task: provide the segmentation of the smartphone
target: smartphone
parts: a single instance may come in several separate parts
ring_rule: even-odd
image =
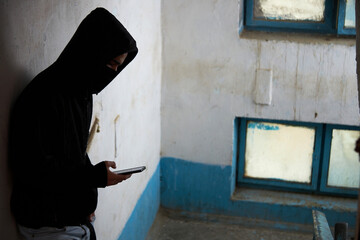
[[[127,169],[119,170],[114,171],[114,173],[121,175],[124,175],[138,173],[143,171],[147,168],[144,166],[139,166],[141,167],[136,167]]]

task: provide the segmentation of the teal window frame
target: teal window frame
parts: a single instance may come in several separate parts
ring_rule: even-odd
[[[287,121],[252,118],[237,118],[235,130],[238,131],[234,134],[237,136],[235,143],[237,147],[237,170],[236,174],[237,183],[237,187],[247,187],[267,189],[280,190],[299,192],[306,192],[325,195],[337,195],[351,197],[356,197],[358,194],[358,188],[351,188],[333,187],[327,186],[327,182],[332,136],[332,130],[336,129],[355,130],[360,131],[360,127],[355,126],[339,125],[303,122]],[[315,131],[315,138],[313,156],[311,180],[310,184],[287,181],[276,179],[269,179],[251,178],[245,176],[245,155],[246,143],[247,125],[248,121],[257,122],[278,123],[293,126],[301,126],[313,128]]]
[[[255,18],[253,13],[254,5],[254,0],[244,0],[245,7],[244,8],[244,28],[250,30],[262,31],[279,32],[301,32],[316,33],[338,35],[348,35],[353,36],[357,34],[355,28],[345,28],[344,26],[345,18],[346,0],[325,0],[324,22],[301,21],[277,20],[271,20],[265,19]]]
[[[238,170],[238,183],[244,185],[252,185],[254,186],[259,185],[271,187],[288,189],[309,190],[316,190],[318,182],[318,177],[317,175],[319,166],[320,158],[321,147],[322,137],[321,139],[322,132],[322,128],[321,124],[311,123],[306,123],[283,121],[278,121],[262,119],[248,118],[243,118],[240,120],[239,133],[239,143],[238,147],[239,151]],[[289,125],[294,126],[302,126],[307,127],[314,128],[315,132],[315,138],[312,169],[311,180],[311,184],[302,183],[298,183],[286,181],[275,179],[267,179],[251,178],[245,177],[245,156],[246,140],[247,126],[249,121],[255,122],[259,122],[276,123]]]
[[[338,34],[341,35],[356,35],[356,29],[354,28],[346,28],[345,25],[345,19],[346,3],[347,5],[346,0],[340,0],[339,3],[338,20],[338,26],[337,24]]]
[[[355,130],[360,131],[360,127],[353,126],[335,125],[330,124],[325,126],[324,143],[323,153],[322,174],[320,185],[320,191],[326,193],[332,193],[341,195],[345,195],[356,196],[358,193],[358,188],[350,188],[338,187],[328,186],[327,184],[329,169],[330,158],[331,146],[332,134],[332,130],[336,129],[347,130]],[[355,142],[354,144],[354,149],[355,147]]]

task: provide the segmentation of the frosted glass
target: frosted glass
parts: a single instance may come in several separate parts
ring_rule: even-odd
[[[346,3],[345,16],[345,20],[344,27],[347,28],[355,28],[355,0],[347,0]]]
[[[302,21],[311,21],[320,22],[324,20],[325,0],[255,0],[254,3],[254,16],[257,18],[263,18],[273,20],[279,20]]]
[[[294,126],[274,123],[258,122],[253,122],[249,121],[247,127],[246,145],[245,154],[245,177],[268,179],[276,179],[304,183],[311,183],[311,178],[313,153],[315,138],[315,129],[310,127]]]
[[[359,188],[359,173],[360,167],[358,154],[354,150],[356,141],[360,135],[360,131],[348,130],[338,130],[334,129],[332,133],[332,141],[331,146],[329,167],[328,180],[328,186],[339,187]]]

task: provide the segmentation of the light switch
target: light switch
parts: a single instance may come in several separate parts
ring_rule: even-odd
[[[272,97],[272,70],[270,69],[257,69],[256,72],[255,86],[253,94],[253,97],[256,104],[269,105],[271,105]]]

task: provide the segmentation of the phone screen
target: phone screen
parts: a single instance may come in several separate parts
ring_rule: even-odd
[[[124,175],[136,173],[138,173],[143,171],[147,168],[144,166],[139,166],[141,167],[136,167],[127,169],[119,170],[114,171],[114,173]]]

